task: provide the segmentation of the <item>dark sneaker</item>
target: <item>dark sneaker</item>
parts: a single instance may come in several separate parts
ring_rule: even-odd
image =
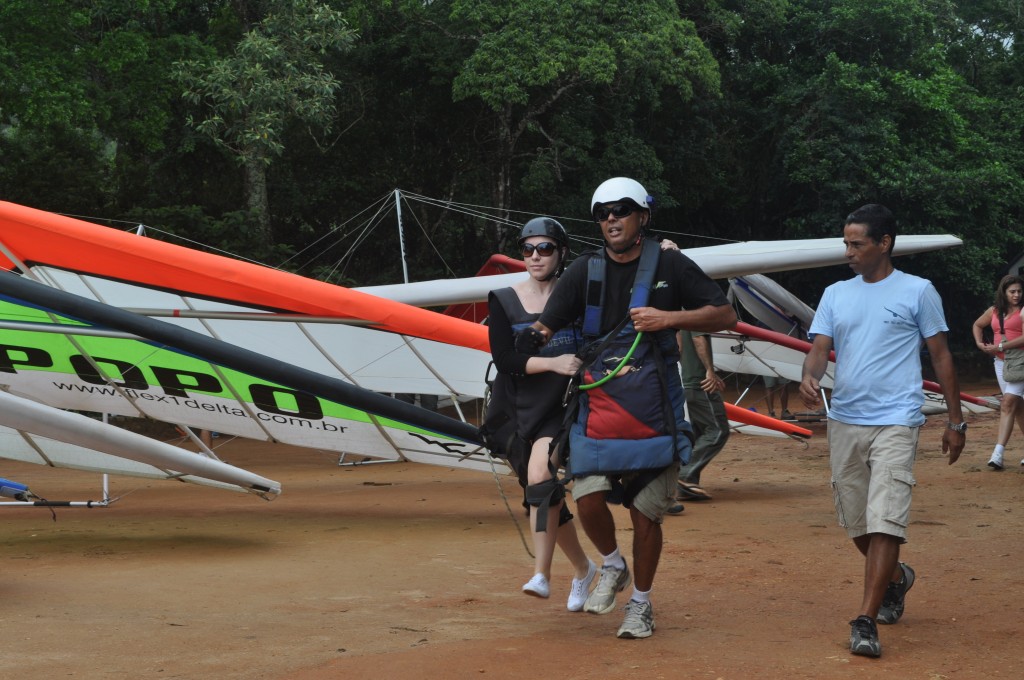
[[[850,622],[851,629],[850,648],[852,654],[874,657],[881,657],[881,646],[878,637],[876,622],[869,617],[862,615]]]
[[[628,639],[638,639],[650,637],[655,629],[652,606],[650,602],[641,603],[630,599],[625,606],[625,618],[617,633],[617,638]]]
[[[589,613],[600,614],[606,614],[615,609],[615,601],[616,595],[628,586],[632,581],[627,565],[620,569],[608,566],[603,566],[598,584],[595,589],[591,592],[584,605],[584,610]]]
[[[906,594],[915,582],[915,571],[904,563],[900,562],[899,565],[904,574],[899,582],[890,582],[887,589],[877,616],[877,622],[881,624],[894,624],[903,616]]]

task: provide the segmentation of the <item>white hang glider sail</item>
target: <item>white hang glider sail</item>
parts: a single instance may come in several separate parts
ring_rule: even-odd
[[[222,462],[157,441],[148,437],[100,422],[79,414],[53,408],[0,390],[0,447],[4,458],[43,465],[158,479],[174,479],[232,490],[248,490],[268,498],[280,494],[281,488],[279,483]]]
[[[753,241],[689,249],[683,251],[712,278],[721,279],[751,274],[812,268],[847,263],[842,238],[772,241]],[[418,307],[444,306],[485,301],[490,290],[510,286],[529,277],[523,271],[493,276],[438,280],[396,285],[362,287],[360,291]],[[951,235],[900,235],[894,250],[894,256],[914,254],[961,246],[963,241]]]

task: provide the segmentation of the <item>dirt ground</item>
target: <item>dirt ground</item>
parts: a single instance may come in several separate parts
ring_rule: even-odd
[[[0,579],[0,667],[8,677],[325,679],[330,678],[523,678],[549,674],[564,678],[629,677],[739,680],[749,678],[1019,678],[1024,605],[1019,586],[1024,560],[1024,470],[1016,463],[1024,453],[1022,436],[1011,439],[1007,471],[996,473],[986,469],[998,415],[972,416],[966,453],[949,468],[939,449],[944,417],[932,417],[922,434],[909,542],[902,553],[919,575],[899,625],[880,628],[884,654],[878,661],[848,654],[848,622],[858,611],[863,563],[834,521],[822,424],[809,442],[737,435],[702,476],[712,502],[688,503],[682,516],[666,518],[664,553],[653,593],[657,631],[649,640],[617,640],[620,610],[602,617],[564,610],[571,571],[563,557],[556,557],[552,599],[540,600],[519,593],[533,566],[491,475],[400,463],[337,467],[335,457],[312,451],[236,440],[217,449],[223,459],[283,482],[284,494],[275,501],[186,485],[116,478],[111,491],[126,495],[109,509],[56,509],[1,508],[0,543],[6,566]],[[96,475],[7,463],[0,474],[27,483],[41,496],[73,500],[97,498],[101,479]],[[616,507],[620,542],[627,552],[631,539],[626,515]],[[518,508],[519,489],[510,477],[500,483]],[[990,394],[994,386],[980,384],[973,393]]]

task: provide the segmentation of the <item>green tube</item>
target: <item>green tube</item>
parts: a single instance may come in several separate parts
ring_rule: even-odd
[[[627,353],[613,371],[594,383],[587,385],[579,384],[579,390],[589,390],[600,386],[617,375],[633,355],[644,332],[638,332],[630,348]]]

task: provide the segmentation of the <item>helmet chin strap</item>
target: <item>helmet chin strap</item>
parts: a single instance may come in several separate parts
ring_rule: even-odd
[[[547,276],[539,280],[542,282],[546,282],[558,277],[561,272],[564,259],[563,250],[561,247],[558,247],[557,253],[559,260],[559,264]]]

